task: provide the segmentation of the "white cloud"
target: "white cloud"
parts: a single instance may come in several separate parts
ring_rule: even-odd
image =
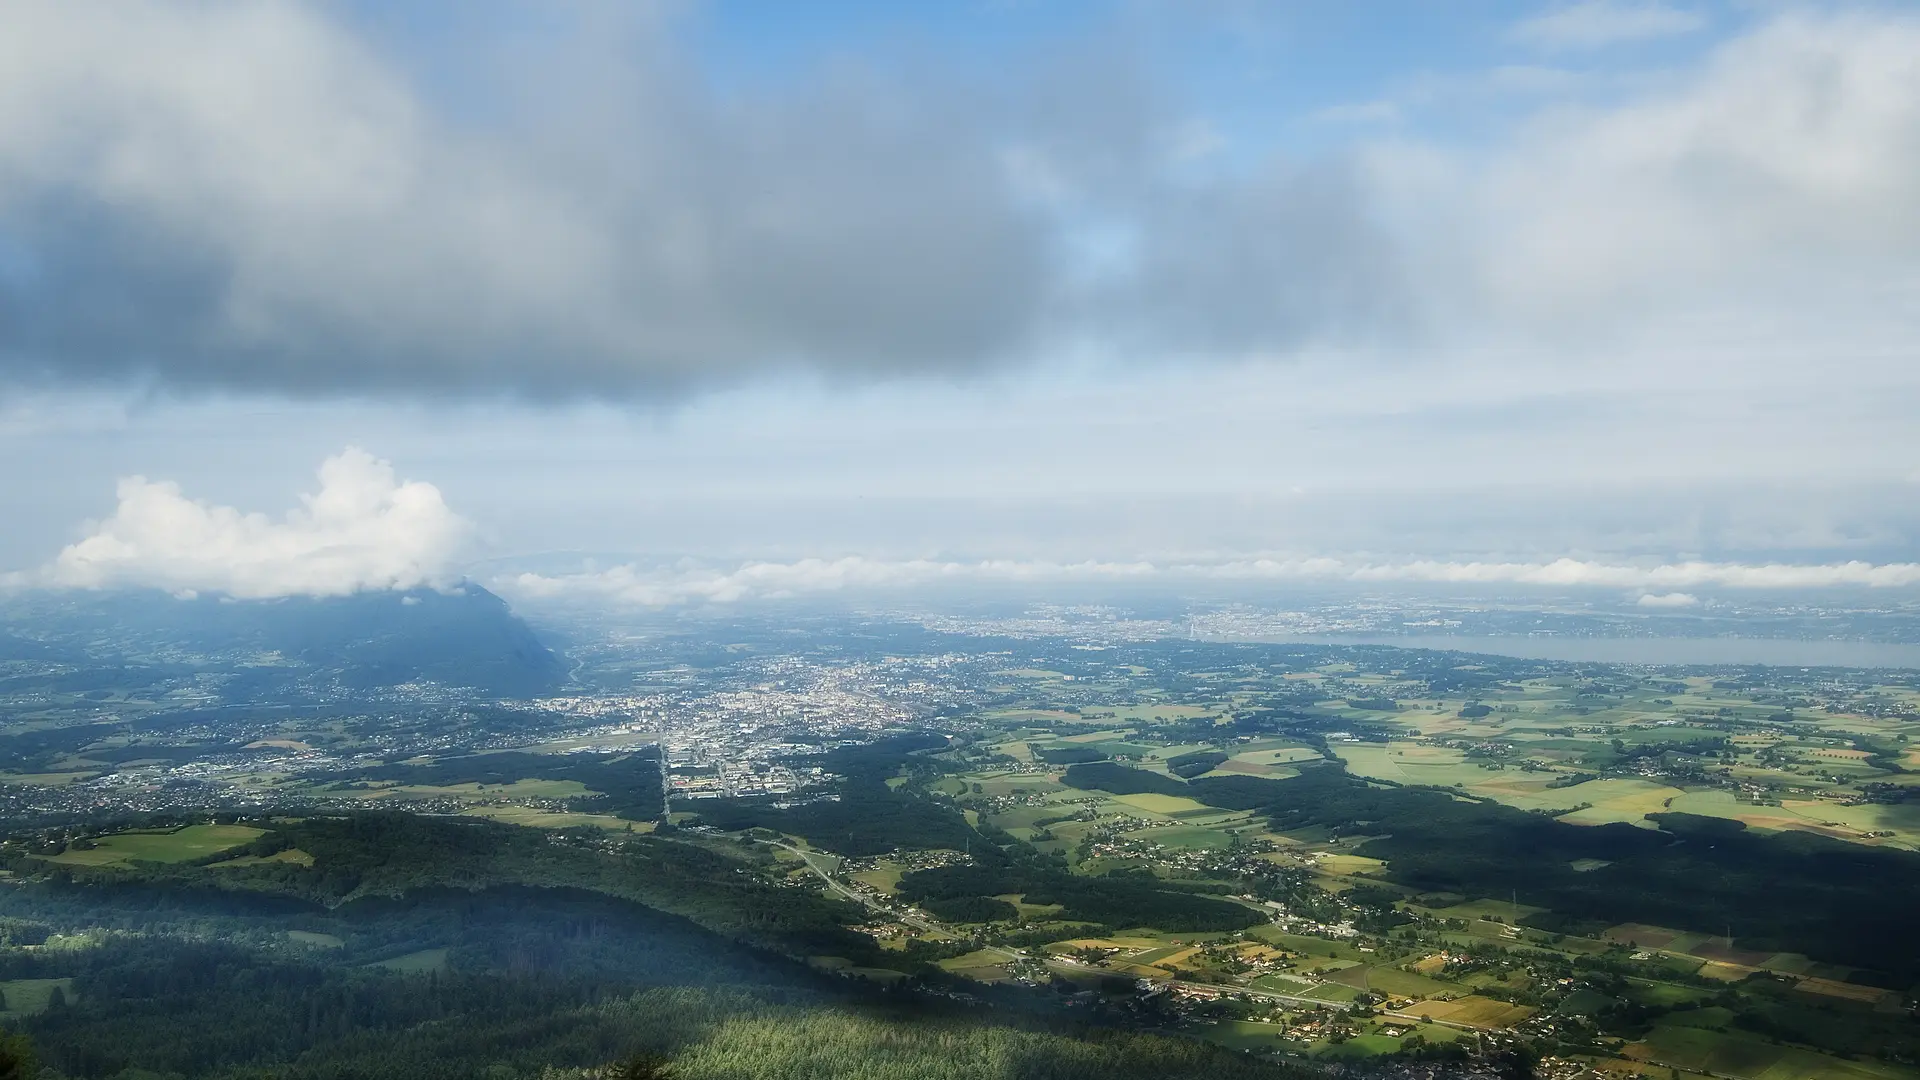
[[[1861,561],[1815,565],[1726,563],[1698,561],[1652,565],[1605,563],[1564,558],[1545,563],[1416,561],[1401,563],[1351,565],[1332,560],[1231,564],[1215,572],[1227,576],[1242,572],[1259,577],[1331,576],[1359,582],[1411,582],[1659,589],[1706,586],[1742,589],[1791,589],[1837,587],[1904,587],[1920,584],[1920,563],[1873,564]]]
[[[809,558],[789,562],[749,561],[729,570],[685,562],[665,567],[642,568],[631,563],[603,570],[555,576],[526,573],[494,582],[503,591],[528,598],[605,600],[643,606],[669,606],[697,602],[726,603],[754,599],[782,599],[807,594],[917,587],[949,582],[986,581],[1029,582],[1138,580],[1158,573],[1151,563],[1084,562],[1078,563],[1008,560],[965,562],[929,560],[880,560],[854,556],[831,559]]]
[[[1920,275],[1920,128],[1920,18],[1858,14],[1779,17],[1615,105],[1546,108],[1494,153],[1469,157],[1430,147],[1384,153],[1373,175],[1406,217],[1408,234],[1435,245],[1427,280],[1436,309],[1463,311],[1460,329],[1483,341],[1491,330],[1526,328],[1564,347],[1607,325],[1687,343],[1707,334],[1778,348],[1784,326],[1803,331],[1792,343],[1792,362],[1802,366],[1868,330],[1868,314],[1882,335],[1911,308],[1902,298]],[[1900,330],[1878,343],[1903,349],[1911,334]],[[1438,227],[1448,203],[1464,208],[1461,216]],[[1462,289],[1444,300],[1449,277]]]
[[[1674,36],[1694,32],[1705,25],[1702,15],[1655,2],[1621,2],[1617,0],[1582,0],[1524,20],[1513,28],[1512,36],[1522,43],[1546,49],[1593,49],[1626,42]]]
[[[1009,72],[1006,95],[984,95],[931,69],[895,84],[800,80],[779,95],[717,95],[656,15],[578,25],[512,43],[513,71],[488,83],[503,99],[452,108],[404,50],[378,48],[341,8],[295,4],[42,3],[13,3],[0,45],[0,223],[18,265],[0,279],[0,371],[61,372],[82,383],[153,374],[164,384],[434,395],[452,390],[614,395],[725,384],[807,363],[851,375],[958,370],[1046,355],[1277,356],[1319,342],[1494,347],[1533,331],[1545,357],[1580,352],[1593,324],[1672,330],[1672,320],[1718,315],[1743,344],[1774,341],[1783,311],[1810,330],[1791,360],[1804,368],[1840,334],[1865,335],[1858,313],[1898,320],[1920,273],[1920,19],[1897,11],[1776,16],[1668,72],[1518,64],[1471,75],[1462,87],[1327,108],[1319,119],[1377,124],[1414,141],[1421,116],[1445,113],[1484,135],[1375,149],[1362,169],[1339,152],[1302,163],[1223,128],[1244,168],[1192,170],[1213,140],[1204,117],[1163,131],[1165,103],[1091,84],[1070,102],[1028,109],[1033,72]],[[1700,15],[1651,0],[1589,0],[1548,9],[1514,32],[1544,46],[1594,45],[1698,28]],[[1516,95],[1603,105],[1544,109],[1516,131],[1501,130]],[[1912,328],[1881,329],[1875,344],[1909,349]]]
[[[301,496],[302,506],[279,519],[188,498],[175,483],[130,476],[119,483],[116,513],[89,528],[87,537],[65,548],[40,577],[51,585],[90,588],[125,586],[161,588],[178,594],[209,592],[244,598],[341,595],[363,590],[394,589],[450,584],[450,565],[468,528],[447,506],[438,489],[426,482],[398,482],[391,465],[357,448],[349,448],[320,465],[318,492]]]
[[[288,389],[384,387],[418,395],[474,387],[556,394],[680,387],[808,360],[827,367],[983,363],[1029,330],[1045,256],[1044,238],[1001,183],[978,115],[944,98],[939,79],[879,101],[824,83],[719,101],[675,52],[662,5],[559,6],[497,53],[483,47],[487,102],[435,99],[438,65],[377,44],[344,10],[305,2],[183,4],[140,0],[109,8],[26,0],[9,4],[0,47],[0,223],[32,272],[0,281],[0,360],[86,377],[157,374],[170,383]],[[448,34],[485,33],[485,14],[448,11]]]
[[[1851,562],[1813,565],[1692,562],[1640,565],[1561,559],[1548,562],[1457,562],[1441,561],[1371,562],[1321,557],[1271,558],[1210,562],[1106,562],[880,560],[858,557],[747,562],[730,569],[685,562],[648,568],[632,564],[565,575],[522,574],[495,580],[495,589],[527,599],[598,602],[654,607],[796,597],[837,592],[895,590],[955,583],[1099,583],[1275,581],[1539,586],[1576,588],[1671,589],[1688,586],[1736,589],[1803,589],[1847,586],[1880,588],[1920,586],[1920,564]],[[1651,608],[1697,605],[1698,598],[1680,591],[1643,595],[1637,603]]]
[[[89,382],[148,377],[164,385],[303,392],[380,390],[411,396],[509,391],[543,398],[683,392],[806,369],[861,377],[988,370],[1095,338],[1116,346],[1140,337],[1227,352],[1307,340],[1387,303],[1393,282],[1346,176],[1274,166],[1257,183],[1218,178],[1200,192],[1178,174],[1211,155],[1204,123],[1164,133],[1158,96],[1124,56],[1068,74],[1050,64],[1013,66],[985,94],[962,65],[862,64],[860,77],[800,70],[772,91],[716,87],[675,30],[671,5],[547,5],[522,35],[454,5],[444,37],[485,44],[423,56],[386,46],[343,6],[310,3],[188,4],[138,0],[110,7],[14,0],[0,42],[0,231],[24,273],[0,273],[0,371]],[[1142,234],[1142,282],[1081,280],[1068,254],[1089,216],[1115,218],[1115,235]],[[450,94],[469,78],[487,92]]]
[[[1659,594],[1650,593],[1639,596],[1636,602],[1638,606],[1653,608],[1680,608],[1696,606],[1700,603],[1699,599],[1691,594],[1676,592],[1673,593]]]

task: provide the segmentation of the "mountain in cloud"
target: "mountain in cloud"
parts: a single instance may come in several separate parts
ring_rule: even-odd
[[[43,594],[10,619],[13,639],[64,652],[65,662],[88,667],[106,660],[89,643],[111,641],[118,661],[133,664],[186,661],[200,667],[239,672],[253,690],[268,691],[274,683],[315,682],[359,690],[425,682],[520,699],[550,693],[564,681],[565,665],[498,596],[474,584],[455,588],[364,591],[342,596],[242,600],[209,596],[177,597],[149,590]]]
[[[335,673],[339,683],[359,687],[377,687],[424,681],[475,689],[505,697],[529,697],[551,692],[564,680],[564,665],[500,597],[474,584],[443,592],[427,588],[396,592],[364,592],[342,597],[297,597],[255,602],[186,601],[205,617],[206,633],[230,636]]]

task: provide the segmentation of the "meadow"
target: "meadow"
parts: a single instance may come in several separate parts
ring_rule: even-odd
[[[74,849],[49,857],[49,861],[66,865],[94,867],[124,865],[136,862],[179,863],[201,859],[240,847],[264,835],[265,830],[241,825],[200,824],[170,830],[132,831],[101,837],[93,842],[92,848]]]

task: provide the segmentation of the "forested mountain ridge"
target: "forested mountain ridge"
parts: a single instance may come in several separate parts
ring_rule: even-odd
[[[1057,994],[1036,989],[957,994],[929,968],[923,991],[828,975],[798,958],[821,950],[881,961],[871,941],[845,931],[821,896],[770,885],[747,871],[760,856],[753,845],[629,836],[596,844],[586,832],[554,836],[514,826],[392,815],[282,822],[247,854],[206,864],[89,869],[15,858],[16,886],[0,891],[0,935],[19,948],[3,950],[7,986],[52,986],[57,998],[18,1024],[59,1077],[216,1077],[222,1080],[586,1076],[640,1055],[674,1077],[1051,1078],[1218,1077],[1236,1080],[1293,1075],[1203,1044],[1104,1027],[1062,1011]],[[299,850],[312,866],[262,855]]]

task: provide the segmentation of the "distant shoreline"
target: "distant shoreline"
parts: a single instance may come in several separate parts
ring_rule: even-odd
[[[1920,644],[1853,641],[1743,638],[1588,638],[1552,636],[1355,635],[1209,635],[1203,640],[1256,642],[1280,644],[1367,645],[1465,652],[1554,661],[1677,666],[1730,665],[1920,669]]]

